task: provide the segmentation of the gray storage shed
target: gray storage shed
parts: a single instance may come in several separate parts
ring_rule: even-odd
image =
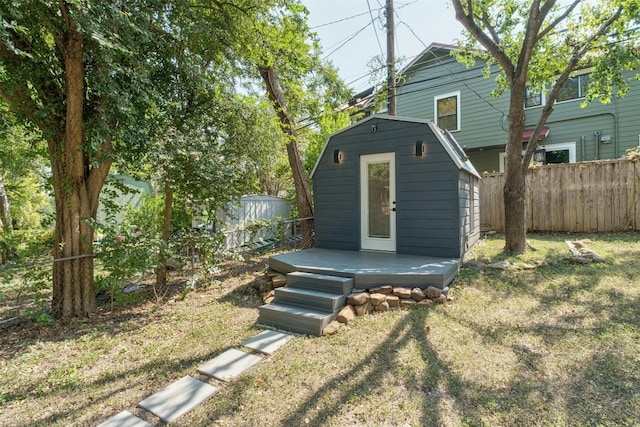
[[[374,115],[336,133],[329,137],[312,173],[315,205],[315,246],[321,248],[356,251],[363,250],[382,251],[425,256],[462,258],[466,250],[476,242],[480,234],[479,205],[479,175],[454,137],[427,120],[381,115]]]

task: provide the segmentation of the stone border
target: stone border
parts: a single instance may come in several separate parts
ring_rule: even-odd
[[[379,312],[385,312],[391,309],[409,308],[416,307],[428,307],[437,304],[443,304],[454,299],[449,294],[449,286],[442,289],[432,286],[422,289],[418,287],[413,288],[401,287],[392,287],[390,284],[369,289],[355,290],[347,297],[346,305],[338,314],[336,319],[327,325],[323,331],[323,335],[328,335],[337,332],[341,324],[347,324],[356,317]]]

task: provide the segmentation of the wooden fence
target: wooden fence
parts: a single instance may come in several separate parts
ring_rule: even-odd
[[[640,230],[640,160],[636,159],[628,160],[619,160],[586,162],[571,164],[548,165],[530,168],[526,179],[527,185],[526,202],[527,230],[534,231],[595,232],[604,232]],[[480,214],[482,229],[504,232],[505,227],[503,190],[505,177],[503,173],[484,174],[480,184]]]

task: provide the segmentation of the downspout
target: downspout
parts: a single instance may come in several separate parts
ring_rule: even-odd
[[[601,132],[597,131],[594,133],[595,139],[595,159],[593,160],[599,160],[599,153],[600,137],[600,133]]]
[[[581,136],[581,160],[579,161],[585,161],[585,135]]]
[[[545,124],[551,125],[557,123],[564,123],[569,121],[582,120],[603,116],[609,116],[613,117],[614,125],[614,135],[613,135],[615,147],[615,157],[617,158],[619,154],[619,148],[618,135],[619,131],[618,126],[618,118],[616,114],[611,112],[604,112],[583,116],[570,118],[561,120],[547,121]],[[596,148],[597,158],[599,158],[599,141],[597,141]],[[616,112],[617,110],[617,102],[616,104]]]

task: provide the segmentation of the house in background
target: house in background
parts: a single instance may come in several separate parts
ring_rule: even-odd
[[[397,91],[397,112],[399,116],[433,120],[439,127],[449,130],[461,145],[477,170],[503,172],[504,168],[504,156],[507,133],[508,94],[504,94],[499,98],[492,97],[490,92],[496,88],[495,78],[499,71],[496,65],[492,69],[490,78],[484,78],[481,73],[486,64],[479,59],[471,69],[460,63],[450,55],[456,46],[433,43],[403,69]],[[623,98],[613,97],[610,104],[604,105],[597,100],[582,108],[589,81],[589,69],[577,71],[565,86],[539,139],[539,143],[546,151],[546,163],[572,163],[582,161],[619,158],[625,154],[627,149],[638,146],[640,142],[640,82],[632,80],[630,92]],[[532,92],[528,94],[525,107],[527,128],[523,135],[523,148],[538,120],[545,101],[544,94]],[[628,73],[630,79],[636,73]]]

